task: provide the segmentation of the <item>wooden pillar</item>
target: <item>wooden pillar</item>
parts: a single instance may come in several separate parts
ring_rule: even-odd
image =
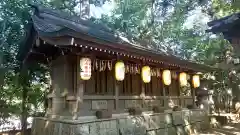
[[[76,102],[75,107],[73,111],[73,118],[75,121],[78,117],[79,111],[83,102],[84,88],[84,82],[85,84],[84,80],[77,79],[80,80],[78,82],[77,89]]]
[[[27,125],[27,117],[28,117],[26,105],[27,101],[28,94],[27,96],[28,91],[27,87],[29,87],[29,80],[27,80],[28,75],[29,77],[28,65],[27,63],[23,63],[23,67],[20,73],[19,78],[19,84],[20,82],[23,87],[22,96],[22,101],[21,110],[22,108],[21,117],[21,130],[22,134],[25,134],[26,133]]]
[[[164,108],[168,108],[168,101],[166,95],[166,87],[163,83],[164,87],[163,85],[163,90],[164,104]]]
[[[56,60],[52,61],[51,68],[51,80],[53,89],[52,94],[52,110],[51,115],[52,113],[53,118],[56,118],[56,116],[61,116],[61,114],[64,108],[64,99],[65,98],[61,97],[61,92],[63,92],[65,88],[67,91],[66,82],[68,81],[65,81],[66,77],[65,79],[66,66],[67,66],[64,59],[65,56],[59,56]]]
[[[54,119],[55,117],[66,115],[70,115],[69,112],[68,108],[66,108],[67,101],[66,100],[66,96],[68,96],[69,92],[72,91],[72,82],[68,80],[70,80],[72,76],[71,72],[70,74],[71,69],[70,62],[67,60],[69,60],[69,56],[64,55],[60,56],[52,61],[51,68],[51,78],[52,86],[53,90],[51,94],[52,102],[52,111],[51,113]]]
[[[184,107],[183,103],[184,103],[183,99],[184,100],[183,96],[181,94],[181,86],[179,81],[178,86],[178,95],[179,99],[178,97],[179,101],[179,106],[183,108]]]
[[[191,75],[190,80],[190,85],[192,97],[193,107],[197,107],[196,106],[195,100],[196,90],[193,85],[192,82],[193,77]]]
[[[53,118],[56,118],[56,116],[61,116],[61,114],[64,108],[63,109],[64,103],[64,99],[62,98],[57,94],[56,93],[52,99],[52,112]]]
[[[77,64],[78,62],[77,67],[77,75],[78,73],[77,78],[77,89],[76,102],[73,112],[73,118],[75,121],[78,117],[78,114],[80,109],[83,102],[84,91],[85,87],[84,88],[85,81],[80,78],[80,71],[81,73],[80,69],[80,65],[79,61],[80,63],[80,59],[78,56],[77,60]]]
[[[120,82],[119,81],[115,81],[115,110],[118,111],[119,109],[119,94]]]
[[[144,108],[145,102],[145,86],[143,81],[141,84],[141,93],[140,97],[142,98],[142,108]]]
[[[196,89],[192,87],[192,86],[191,84],[192,94],[193,105],[194,109],[196,107],[195,98],[196,93]]]

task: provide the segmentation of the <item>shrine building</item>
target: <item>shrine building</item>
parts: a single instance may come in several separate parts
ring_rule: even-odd
[[[44,118],[58,120],[66,120],[95,121],[98,119],[113,119],[136,115],[140,115],[143,113],[156,114],[163,113],[167,110],[177,107],[192,109],[196,109],[195,99],[196,91],[201,85],[201,74],[213,71],[212,67],[188,61],[152,48],[145,45],[136,44],[104,25],[90,20],[85,20],[75,16],[71,16],[64,12],[47,8],[41,6],[31,5],[35,11],[31,18],[27,31],[25,43],[20,47],[19,60],[25,65],[31,66],[31,63],[38,62],[50,66],[51,89],[48,93],[48,109]]]

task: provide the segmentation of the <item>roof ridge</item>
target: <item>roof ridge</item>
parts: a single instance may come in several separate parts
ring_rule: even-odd
[[[240,12],[236,13],[234,13],[230,15],[226,16],[222,18],[213,20],[207,23],[208,27],[209,25],[210,27],[215,25],[216,23],[224,21],[230,18],[235,17],[235,16],[240,17]]]
[[[93,22],[96,22],[90,19],[86,19],[86,20],[77,15],[72,15],[69,13],[61,11],[57,9],[52,9],[39,5],[33,4],[31,4],[29,5],[35,9],[35,13],[36,15],[40,13],[44,13],[52,15],[57,17],[60,18],[77,23],[82,25],[86,25],[92,27],[93,27],[106,32],[113,33],[113,29],[110,28],[102,23],[98,23],[97,25]]]
[[[35,10],[34,16],[35,16],[43,21],[39,23],[45,23],[48,27],[50,22],[57,26],[64,27],[77,33],[81,33],[96,39],[98,40],[102,40],[105,42],[110,42],[113,46],[111,47],[115,47],[115,43],[118,44],[123,44],[121,45],[132,47],[131,49],[138,49],[138,50],[143,52],[143,54],[146,53],[150,53],[155,56],[158,55],[160,56],[158,57],[162,57],[162,60],[167,62],[180,61],[182,60],[186,62],[190,65],[195,65],[198,63],[191,61],[185,60],[180,57],[173,55],[169,54],[167,55],[162,52],[162,51],[155,49],[142,46],[143,44],[136,45],[135,43],[129,43],[128,40],[131,40],[126,37],[121,38],[122,35],[119,33],[111,31],[107,31],[101,27],[99,28],[97,24],[95,24],[90,20],[84,20],[75,16],[71,16],[66,13],[67,12],[62,12],[58,10],[53,10],[49,8],[46,8],[41,6],[31,5]],[[53,32],[57,32],[55,36],[59,36],[60,33],[53,27]],[[179,64],[185,67],[184,62],[183,62],[176,62]],[[44,30],[44,27],[38,26],[41,27],[39,28]],[[75,34],[70,32],[69,36],[73,36],[70,34]],[[48,30],[44,32],[48,33],[49,29]],[[90,22],[93,25],[89,25]]]

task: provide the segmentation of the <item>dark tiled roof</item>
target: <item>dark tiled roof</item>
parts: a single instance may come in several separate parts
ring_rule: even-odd
[[[209,28],[210,27],[207,31],[207,32],[211,32],[215,34],[219,34],[222,33],[225,39],[232,43],[234,38],[239,38],[240,36],[240,30],[239,32],[240,26],[240,13],[237,13],[230,15],[217,20],[212,21],[208,23]]]
[[[70,16],[70,15],[60,11],[46,8],[39,6],[31,5],[35,10],[35,12],[31,19],[32,19],[32,26],[29,31],[30,31],[27,36],[26,43],[24,43],[24,50],[28,50],[32,43],[34,32],[38,34],[38,36],[47,37],[72,36],[73,38],[83,38],[77,35],[80,33],[95,39],[109,43],[113,46],[117,46],[117,48],[125,47],[130,49],[128,50],[133,50],[141,52],[143,54],[148,54],[149,57],[154,56],[154,58],[160,58],[167,63],[178,64],[181,66],[188,67],[195,70],[202,71],[207,71],[215,69],[213,67],[207,66],[188,61],[171,55],[167,55],[162,52],[150,48],[146,48],[140,45],[136,45],[127,39],[122,37],[111,29],[104,25],[100,23],[97,24],[90,20],[85,20],[75,16]],[[23,53],[21,57],[26,57]]]
[[[63,12],[61,12],[57,10],[53,10],[39,6],[33,6],[35,9],[35,13],[32,17],[32,19],[34,26],[35,30],[43,36],[54,36],[52,37],[59,36],[63,36],[69,33],[68,32],[68,31],[72,31],[82,33],[92,37],[103,39],[109,41],[115,42],[119,42],[117,36],[115,36],[113,31],[112,31],[107,27],[101,24],[95,24],[93,21],[89,20],[84,20],[79,17],[74,16],[70,16]],[[73,35],[68,35],[71,36]]]
[[[210,22],[208,22],[208,26],[211,28],[206,31],[210,32],[217,33],[227,32],[235,25],[239,23],[240,19],[240,13],[236,13],[231,15],[230,15],[217,20],[214,20]]]

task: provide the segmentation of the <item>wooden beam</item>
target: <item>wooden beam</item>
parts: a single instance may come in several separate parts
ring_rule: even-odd
[[[61,37],[53,39],[52,38],[40,37],[44,40],[45,40],[49,43],[54,45],[58,45],[59,47],[68,46],[76,47],[77,46],[85,46],[85,47],[89,46],[89,48],[97,48],[104,51],[105,50],[110,50],[117,53],[124,53],[129,55],[133,55],[136,57],[141,57],[145,59],[149,59],[163,62],[166,66],[170,68],[173,67],[172,64],[179,65],[175,67],[177,68],[186,69],[189,71],[200,71],[205,72],[205,70],[213,70],[212,68],[204,65],[198,64],[184,60],[181,59],[174,56],[162,54],[156,52],[152,52],[148,49],[149,50],[144,50],[141,46],[131,45],[127,45],[123,44],[113,43],[92,38],[89,37],[83,38],[84,36],[85,35],[81,35],[83,39],[79,39],[75,39],[75,44],[71,46],[72,38],[70,37]]]

